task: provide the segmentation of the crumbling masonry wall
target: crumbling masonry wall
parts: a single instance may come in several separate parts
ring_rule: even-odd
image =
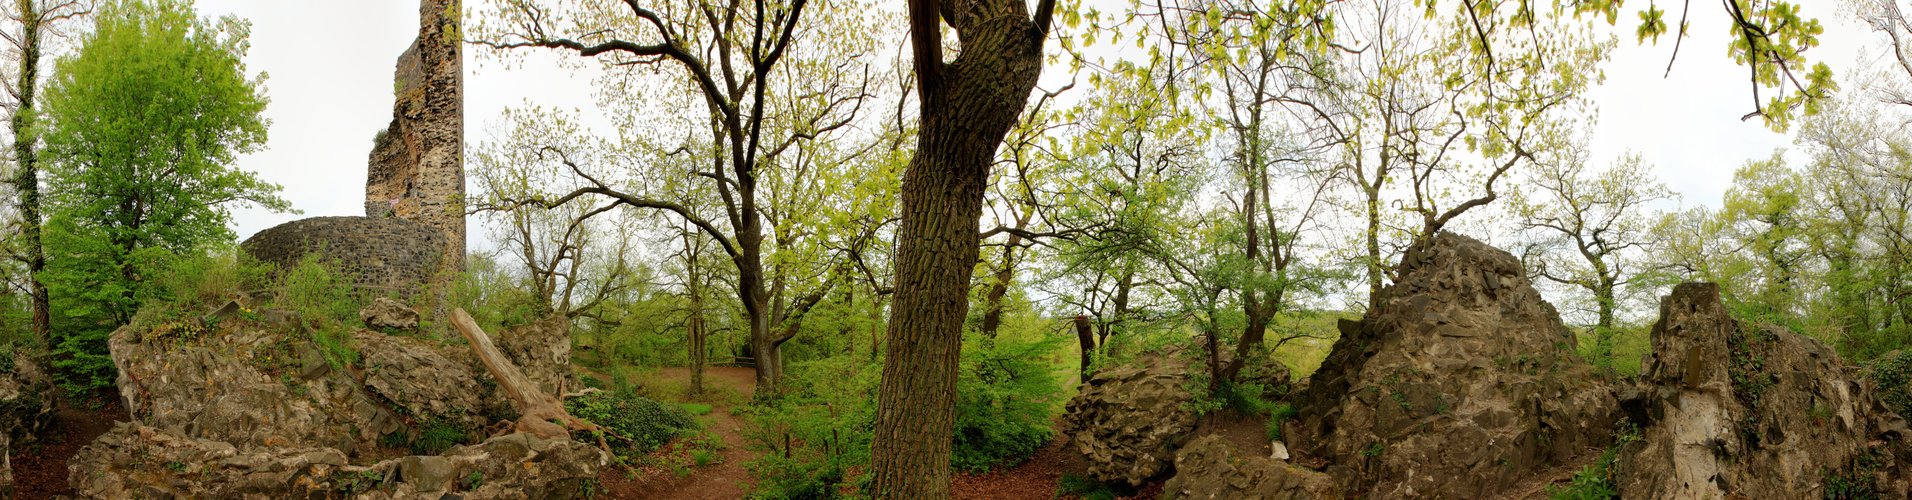
[[[458,0],[420,0],[420,34],[398,60],[395,73],[395,99],[393,122],[376,136],[368,167],[365,206],[368,217],[395,217],[419,222],[445,233],[443,264],[451,271],[462,270],[466,238],[464,169],[462,153],[463,131],[463,91],[460,7]]]
[[[408,297],[420,290],[433,278],[441,263],[445,241],[444,233],[423,224],[394,218],[346,217],[315,217],[290,222],[260,232],[241,244],[242,249],[258,260],[275,264],[280,269],[288,269],[306,254],[315,253],[350,279],[358,289],[393,293]]]

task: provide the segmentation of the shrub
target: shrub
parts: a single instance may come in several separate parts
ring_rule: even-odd
[[[472,434],[462,426],[447,420],[439,419],[433,419],[420,428],[417,436],[410,444],[410,448],[414,453],[422,455],[436,455],[441,454],[455,446],[468,443]]]
[[[1113,500],[1123,495],[1124,491],[1113,484],[1096,481],[1085,477],[1073,474],[1064,474],[1060,479],[1056,496],[1071,495],[1088,500]]]
[[[841,458],[828,458],[823,460],[791,459],[775,453],[769,453],[747,464],[747,468],[759,481],[749,498],[756,499],[829,499],[839,497],[839,486],[844,480],[844,467]]]
[[[964,349],[956,410],[951,462],[954,469],[980,472],[995,467],[1020,463],[1040,449],[1053,435],[1051,424],[1055,404],[1062,390],[1052,365],[1044,359],[1063,345],[1064,337],[1040,337],[1030,340],[973,338]]]
[[[1884,403],[1892,410],[1901,416],[1912,416],[1912,351],[1901,350],[1892,352],[1875,359],[1870,367],[1869,374],[1879,391]]]
[[[1285,422],[1297,416],[1299,411],[1290,403],[1283,402],[1274,404],[1270,410],[1265,432],[1270,441],[1280,441],[1284,440],[1282,427]]]
[[[679,407],[640,397],[626,391],[616,392],[596,392],[565,401],[566,410],[572,415],[591,422],[630,442],[618,445],[619,458],[628,461],[654,450],[678,436],[698,429],[695,421]]]
[[[1601,454],[1596,462],[1578,471],[1567,486],[1550,486],[1547,491],[1548,497],[1553,500],[1607,500],[1619,498],[1619,490],[1612,477],[1612,468],[1622,448],[1640,439],[1641,435],[1639,429],[1630,422],[1622,420],[1615,432],[1616,442]]]
[[[354,292],[352,283],[335,272],[315,254],[309,254],[291,268],[284,271],[277,287],[277,304],[293,313],[307,323],[313,342],[335,368],[357,363],[358,355],[351,336],[352,330],[360,326],[357,314],[364,304]]]

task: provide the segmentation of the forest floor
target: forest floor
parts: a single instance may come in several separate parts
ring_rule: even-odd
[[[14,443],[10,458],[15,480],[15,497],[21,499],[37,499],[71,495],[74,493],[68,483],[68,462],[80,449],[111,429],[117,422],[128,421],[130,417],[117,398],[112,396],[98,396],[86,401],[61,401],[46,429],[40,434],[41,440],[35,443]]]
[[[712,412],[700,418],[708,431],[720,439],[723,445],[716,462],[687,472],[663,467],[649,467],[634,469],[607,467],[598,476],[607,498],[628,499],[691,500],[724,500],[741,498],[754,489],[755,480],[744,468],[745,463],[755,458],[756,453],[747,449],[742,433],[745,423],[732,412],[734,405],[750,399],[754,392],[755,376],[753,369],[734,367],[708,367],[705,372],[706,382],[714,392],[734,391],[740,397],[712,398]],[[653,375],[667,386],[688,385],[689,371],[683,368],[661,368]]]

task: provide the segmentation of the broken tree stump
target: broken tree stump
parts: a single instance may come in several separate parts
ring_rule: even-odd
[[[464,337],[490,374],[494,377],[512,405],[521,415],[514,426],[514,430],[529,433],[547,439],[569,437],[571,431],[600,431],[596,425],[568,414],[557,398],[542,391],[524,375],[514,363],[500,352],[489,337],[463,308],[453,310],[451,316],[452,324]]]

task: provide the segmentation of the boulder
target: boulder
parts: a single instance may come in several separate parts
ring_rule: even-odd
[[[572,343],[569,319],[561,315],[553,315],[539,321],[505,329],[496,336],[496,344],[500,351],[516,365],[530,381],[546,394],[560,395],[576,391],[582,387],[570,363]]]
[[[418,312],[393,299],[383,297],[379,297],[360,311],[359,315],[361,320],[367,328],[390,333],[415,333],[419,326],[419,316]]]
[[[14,482],[10,464],[11,444],[18,442],[29,442],[35,439],[51,418],[54,391],[51,379],[34,358],[25,352],[8,347],[8,351],[0,356],[0,498],[11,498]]]
[[[588,485],[608,459],[597,447],[569,440],[543,440],[523,434],[507,434],[474,445],[456,447],[440,456],[409,456],[354,466],[336,448],[237,446],[227,442],[192,438],[177,433],[133,423],[121,423],[72,457],[68,481],[79,497],[108,499],[181,498],[342,498],[377,499],[400,498],[577,498],[586,496]]]
[[[1878,397],[1868,377],[1821,342],[1779,327],[1736,321],[1723,306],[1716,284],[1688,283],[1677,286],[1661,303],[1661,317],[1651,331],[1653,350],[1643,367],[1638,390],[1623,403],[1641,426],[1641,439],[1621,449],[1614,467],[1614,480],[1625,498],[1907,498],[1912,460],[1907,424]]]
[[[479,429],[494,422],[489,416],[498,416],[508,403],[492,381],[463,346],[446,346],[434,341],[410,337],[391,336],[369,331],[358,331],[354,337],[358,344],[364,373],[362,380],[364,390],[376,399],[385,401],[422,421],[444,421],[468,429]]]
[[[16,441],[30,441],[50,422],[53,405],[54,389],[51,378],[34,357],[23,351],[10,349],[0,357],[0,379],[0,437],[12,437]]]
[[[1209,435],[1194,440],[1177,452],[1174,462],[1176,474],[1164,485],[1164,498],[1211,499],[1335,499],[1343,497],[1334,481],[1326,474],[1268,458],[1244,454],[1219,436]]]
[[[1492,495],[1592,448],[1608,445],[1619,412],[1613,386],[1573,352],[1574,337],[1526,278],[1521,263],[1510,254],[1464,236],[1443,232],[1406,250],[1396,283],[1383,291],[1377,306],[1359,321],[1340,322],[1341,338],[1297,398],[1299,414],[1286,443],[1299,454],[1328,460],[1327,472],[1352,495],[1376,498],[1462,498]]]
[[[1138,486],[1170,469],[1177,448],[1186,441],[1195,428],[1197,416],[1188,404],[1191,400],[1188,363],[1171,355],[1147,355],[1130,364],[1102,369],[1082,385],[1078,394],[1067,403],[1061,430],[1070,440],[1075,450],[1088,459],[1088,475],[1097,481],[1118,482]]]

